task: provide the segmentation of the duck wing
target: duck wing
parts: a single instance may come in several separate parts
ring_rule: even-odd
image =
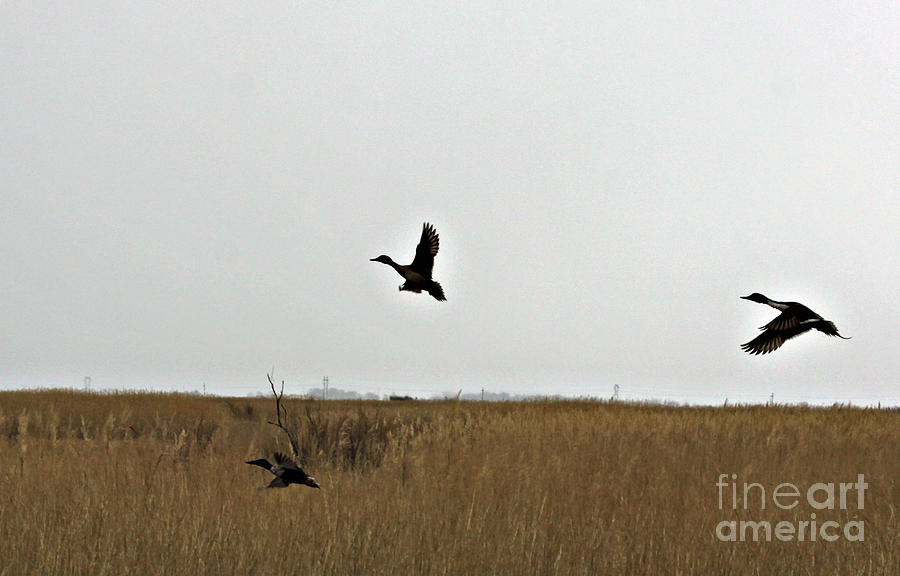
[[[277,452],[274,454],[274,458],[277,464],[284,470],[293,470],[300,471],[299,467],[294,460],[288,457],[282,453]]]
[[[416,249],[416,254],[413,261],[408,267],[427,278],[431,280],[434,261],[434,256],[438,253],[439,247],[439,237],[432,224],[424,223],[421,237]]]
[[[282,477],[276,476],[267,486],[266,488],[286,488],[288,485]]]
[[[779,315],[769,323],[759,329],[764,330],[791,331],[808,324],[814,324],[820,321],[824,321],[822,317],[803,304],[795,302],[787,302]]]
[[[741,345],[741,349],[751,354],[766,354],[774,351],[781,347],[786,340],[793,336],[788,336],[783,332],[776,330],[766,330],[751,341]]]
[[[785,310],[770,322],[760,328],[760,330],[767,331],[782,331],[794,329],[799,325],[800,321],[797,315],[791,310]]]

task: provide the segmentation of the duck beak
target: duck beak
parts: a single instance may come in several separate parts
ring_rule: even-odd
[[[739,298],[743,299],[747,299],[749,300],[751,299],[750,296],[743,296]]]

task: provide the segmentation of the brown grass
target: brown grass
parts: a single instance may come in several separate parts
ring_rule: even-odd
[[[227,399],[155,394],[88,394],[47,391],[0,393],[0,574],[647,574],[900,574],[900,486],[900,412],[883,410],[773,407],[689,408],[585,402],[468,403],[444,402],[399,403],[287,401],[293,424],[300,432],[304,464],[324,489],[259,490],[272,476],[243,462],[288,448],[281,432],[265,422],[275,414],[271,399]],[[758,482],[770,490],[780,483],[851,482],[862,472],[869,486],[863,511],[817,511],[819,521],[865,521],[864,542],[719,542],[714,529],[720,520],[806,520],[812,510],[805,502],[790,512],[751,504],[749,510],[719,510],[716,480],[721,473],[738,474],[738,482]]]

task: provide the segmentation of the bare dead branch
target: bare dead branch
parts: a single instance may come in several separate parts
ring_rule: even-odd
[[[276,403],[276,410],[277,422],[267,421],[270,424],[282,430],[287,436],[291,446],[293,458],[298,460],[299,456],[299,444],[295,430],[292,430],[285,425],[288,417],[287,411],[282,403],[282,399],[284,394],[284,382],[282,379],[280,392],[276,391],[274,382],[271,374],[267,374],[267,378],[270,384]]]

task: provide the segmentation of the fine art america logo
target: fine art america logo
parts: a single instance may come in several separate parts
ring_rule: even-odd
[[[720,474],[715,485],[718,491],[718,507],[720,511],[739,509],[739,496],[742,502],[740,508],[748,511],[748,504],[752,503],[753,508],[766,509],[768,501],[780,510],[791,510],[798,507],[800,512],[810,510],[805,519],[793,521],[784,520],[773,522],[765,520],[722,520],[716,525],[715,532],[717,538],[722,541],[795,541],[802,542],[819,540],[832,543],[843,537],[846,541],[864,542],[864,520],[851,520],[841,523],[833,520],[821,521],[817,519],[816,510],[855,510],[860,511],[864,510],[865,492],[868,487],[863,474],[858,474],[856,482],[822,483],[813,483],[803,491],[793,483],[780,483],[770,491],[760,483],[737,482],[737,474]]]

